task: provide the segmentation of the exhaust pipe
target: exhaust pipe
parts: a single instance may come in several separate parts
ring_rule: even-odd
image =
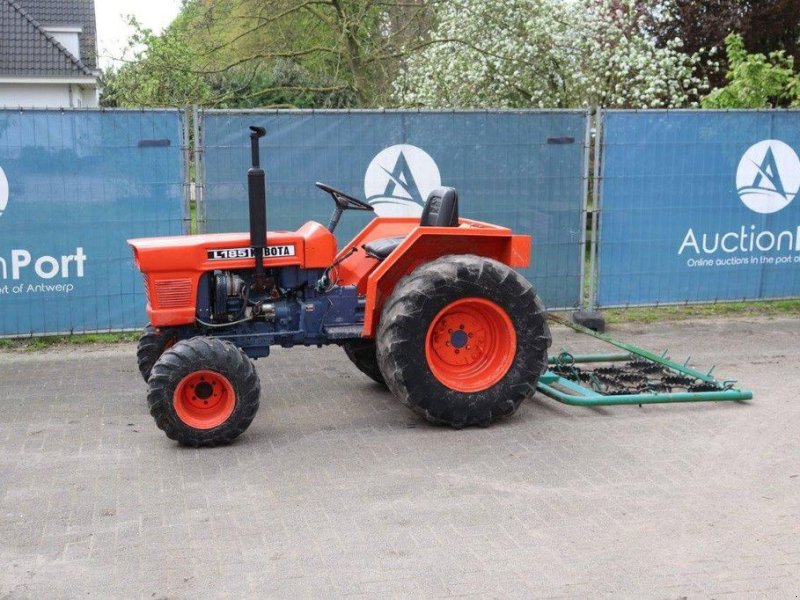
[[[265,277],[263,260],[267,228],[265,174],[264,170],[260,167],[259,146],[259,139],[267,134],[264,127],[250,126],[250,133],[252,165],[248,171],[249,218],[250,226],[250,237],[251,245],[255,259],[255,279],[257,286],[263,288]]]

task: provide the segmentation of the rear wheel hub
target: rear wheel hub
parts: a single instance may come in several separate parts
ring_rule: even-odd
[[[487,389],[501,380],[512,364],[516,351],[516,332],[508,315],[497,303],[481,298],[464,298],[451,303],[442,309],[431,322],[426,337],[426,355],[431,371],[440,382],[451,389],[464,392],[473,392]]]

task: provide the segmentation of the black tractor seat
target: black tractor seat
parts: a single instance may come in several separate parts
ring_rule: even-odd
[[[454,188],[442,187],[434,190],[429,194],[420,219],[420,226],[453,227],[458,227],[458,193]],[[368,255],[378,260],[383,260],[402,243],[406,236],[397,236],[395,237],[382,238],[370,241],[362,246]]]

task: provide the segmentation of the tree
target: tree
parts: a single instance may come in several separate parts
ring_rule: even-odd
[[[111,97],[127,104],[143,100],[174,104],[185,99],[212,106],[249,106],[278,105],[362,106],[386,102],[389,96],[390,85],[403,54],[426,42],[420,38],[429,17],[428,3],[421,0],[188,0],[177,20],[159,37],[139,29],[132,40],[133,45],[141,45],[132,62],[110,76]],[[138,90],[135,79],[156,79],[146,85],[153,93],[143,94]],[[177,80],[181,87],[163,86],[165,81]]]
[[[734,31],[740,34],[748,51],[766,54],[780,49],[797,62],[800,58],[800,2],[793,0],[664,0],[660,13],[669,13],[670,19],[657,20],[652,23],[651,32],[661,46],[678,37],[683,41],[685,51],[691,54],[698,53],[701,57],[700,70],[708,78],[713,86],[722,86],[725,82],[726,64],[723,56],[721,65],[716,64],[719,57],[710,53],[724,47],[726,37]]]
[[[659,46],[648,33],[648,25],[654,22],[669,21],[672,15],[662,12],[661,0],[575,0],[572,5],[573,9],[582,19],[578,21],[577,31],[573,32],[578,58],[577,70],[580,74],[579,84],[584,91],[581,104],[623,108],[649,108],[689,106],[694,104],[702,92],[708,89],[707,79],[696,74],[700,58],[698,54],[685,52],[682,38],[676,37]]]
[[[681,51],[682,43],[677,37],[660,48],[646,31],[656,17],[661,3],[656,0],[500,0],[490,3],[479,0],[459,0],[441,4],[436,13],[436,24],[430,34],[431,46],[409,57],[395,85],[396,98],[404,105],[443,107],[567,107],[601,105],[612,107],[662,107],[686,105],[706,87],[705,81],[693,75],[699,57]]]
[[[436,14],[437,23],[429,37],[439,41],[417,54],[410,54],[403,70],[395,84],[396,96],[402,104],[433,107],[465,107],[568,106],[575,100],[568,95],[576,88],[569,65],[575,62],[570,55],[570,48],[561,42],[567,37],[567,13],[558,0],[505,0],[490,3],[479,0],[462,0],[440,4]]]
[[[794,71],[794,61],[792,57],[787,57],[782,50],[771,52],[768,57],[760,53],[747,53],[742,35],[732,34],[725,39],[729,69],[727,75],[728,85],[723,88],[714,90],[703,102],[703,108],[770,108],[775,107],[800,106],[800,75]]]
[[[242,69],[233,69],[222,76],[213,77],[210,85],[214,92],[213,105],[219,108],[255,108],[267,106],[275,108],[346,108],[358,105],[358,98],[349,89],[338,86],[328,80],[315,80],[308,70],[292,61],[281,59],[250,72]]]
[[[119,68],[106,71],[103,77],[103,92],[100,103],[104,106],[182,106],[195,103],[206,104],[213,93],[206,79],[195,71],[192,54],[186,42],[185,22],[180,18],[166,29],[162,35],[156,35],[149,29],[143,27],[132,17],[129,24],[135,29],[128,46],[134,55]]]

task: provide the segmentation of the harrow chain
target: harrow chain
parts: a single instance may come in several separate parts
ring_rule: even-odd
[[[574,361],[565,361],[551,366],[551,370],[554,374],[579,384],[587,384],[597,393],[608,396],[648,393],[696,392],[719,391],[725,388],[702,380],[675,372],[659,364],[643,358],[634,358],[624,363],[588,368],[575,366]]]

